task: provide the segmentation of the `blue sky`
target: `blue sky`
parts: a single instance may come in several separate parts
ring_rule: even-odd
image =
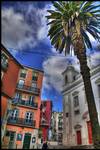
[[[21,1],[10,2],[4,1],[6,2],[2,2],[2,42],[7,49],[16,57],[18,61],[24,65],[43,70],[44,72],[43,86],[42,93],[42,97],[40,97],[44,100],[48,99],[53,101],[53,109],[59,111],[57,110],[62,111],[62,97],[61,92],[63,81],[63,79],[61,73],[66,69],[67,65],[67,58],[69,58],[69,56],[65,57],[64,54],[58,54],[55,50],[51,45],[50,42],[49,37],[47,37],[48,31],[47,21],[45,16],[48,15],[47,10],[49,9],[53,9],[52,3],[49,1],[37,1],[31,2],[33,1],[25,2]],[[96,48],[96,46],[95,48],[96,43],[92,37],[91,38],[94,48],[94,50],[91,55],[93,64],[97,64],[100,59],[100,54],[97,50],[95,53]],[[79,70],[79,66],[76,57],[70,58],[73,59],[74,66]]]

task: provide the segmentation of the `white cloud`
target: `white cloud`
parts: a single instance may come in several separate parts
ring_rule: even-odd
[[[100,64],[100,52],[95,52],[91,55],[90,55],[89,59],[90,57],[90,60],[91,66],[95,66]]]
[[[51,57],[44,61],[43,64],[44,74],[45,72],[43,83],[43,89],[45,89],[49,90],[53,87],[54,89],[60,93],[62,89],[63,81],[63,79],[62,72],[67,68],[68,64],[68,60],[69,58],[72,59],[72,64],[79,73],[80,71],[80,67],[78,59],[76,57],[72,57],[70,58],[69,56],[65,57],[55,56],[56,57]],[[95,53],[91,55],[91,64],[92,66],[96,66],[96,65],[100,64],[100,52],[95,52]],[[88,63],[89,65],[89,62]]]
[[[45,17],[47,14],[48,5],[46,5],[43,9],[37,8],[35,8],[35,6],[31,4],[30,4],[28,5],[27,6],[27,10],[25,6],[25,10],[26,9],[25,13],[19,12],[15,12],[13,8],[12,7],[6,8],[2,8],[2,43],[8,48],[14,48],[19,50],[20,48],[21,50],[27,47],[34,48],[38,43],[40,41],[45,39],[45,43],[47,39],[48,26],[46,25],[47,21],[46,17]],[[26,7],[26,4],[25,5]],[[23,8],[22,9],[23,11]]]
[[[47,89],[50,89],[51,87],[55,88],[58,92],[61,92],[63,83],[63,78],[62,73],[66,68],[68,64],[67,58],[66,57],[62,57],[59,56],[55,57],[51,57],[45,61],[44,60],[43,66],[45,74],[43,82],[43,87]],[[76,67],[77,70],[79,70],[79,65],[75,63],[77,63],[77,59],[75,58],[74,57],[74,62],[73,62],[75,67]]]
[[[6,9],[2,9],[2,42],[6,47],[13,48],[21,49],[27,46],[27,45],[31,45],[29,46],[31,47],[35,46],[36,43],[31,33],[32,30],[29,25],[25,22],[24,17],[23,15],[19,13],[15,13],[13,9],[11,8],[7,9],[6,7]]]

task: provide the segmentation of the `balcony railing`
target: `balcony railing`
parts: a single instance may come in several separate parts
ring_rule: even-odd
[[[22,90],[33,93],[37,95],[39,95],[40,91],[40,89],[34,87],[23,85],[17,84],[16,88]]]
[[[12,101],[12,104],[17,105],[22,105],[27,107],[31,107],[35,109],[38,109],[38,103],[34,102],[33,103],[28,100],[24,100],[16,98],[15,97]]]
[[[17,118],[9,117],[7,121],[8,124],[18,125],[21,126],[25,126],[35,128],[36,122],[35,120],[28,120],[21,118]]]

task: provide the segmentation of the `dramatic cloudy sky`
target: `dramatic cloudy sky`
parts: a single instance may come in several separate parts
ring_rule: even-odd
[[[79,66],[76,57],[71,57],[69,56],[65,57],[64,54],[58,54],[55,50],[51,45],[50,42],[49,37],[47,37],[48,31],[47,21],[45,17],[45,16],[49,14],[47,13],[47,9],[54,9],[51,2],[49,1],[23,2],[18,1],[14,2],[2,2],[2,9],[1,13],[2,17],[2,42],[7,49],[18,59],[18,61],[24,65],[43,70],[44,72],[43,86],[41,99],[45,100],[49,99],[53,101],[53,109],[61,111],[62,109],[62,97],[61,92],[62,88],[63,80],[61,73],[66,69],[68,62],[67,63],[67,58],[71,58],[72,62],[78,71],[79,70]],[[100,57],[99,48],[95,47],[96,43],[92,37],[90,37],[94,47],[94,51],[92,51],[91,56],[92,60],[92,64],[95,65],[99,63]]]

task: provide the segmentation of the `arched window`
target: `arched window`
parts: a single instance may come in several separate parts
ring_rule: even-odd
[[[69,83],[68,82],[68,78],[66,74],[65,79],[65,84]]]
[[[73,78],[74,82],[76,80],[76,76],[74,74]]]

